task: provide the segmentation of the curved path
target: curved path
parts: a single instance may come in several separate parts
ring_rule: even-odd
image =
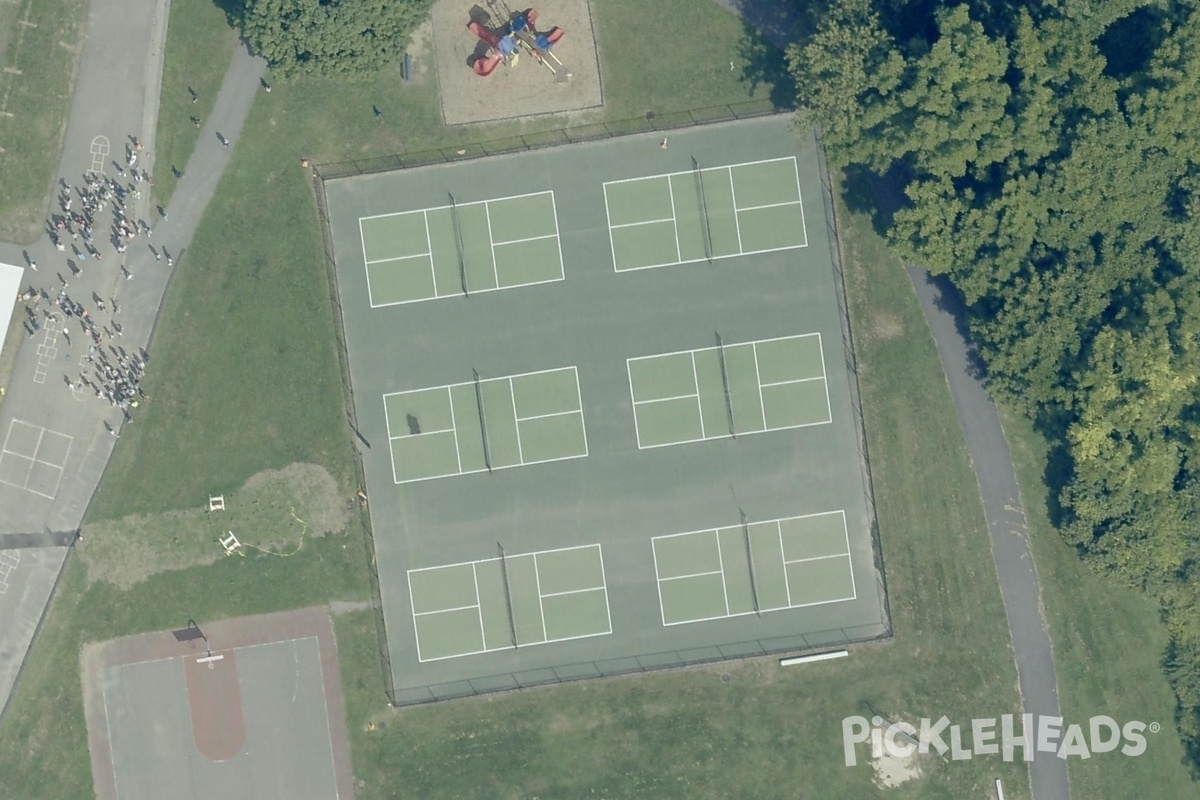
[[[923,269],[909,268],[909,274],[938,350],[977,477],[993,555],[1015,655],[1024,713],[1038,717],[1060,717],[1052,647],[1042,610],[1041,593],[1010,452],[995,405],[986,392],[975,351],[962,332],[963,309],[956,292],[947,280],[931,278]],[[1070,794],[1065,760],[1052,753],[1038,752],[1029,768],[1033,800],[1068,800]]]
[[[6,567],[0,587],[0,718],[5,710],[72,543],[116,443],[122,424],[122,413],[67,383],[78,379],[87,341],[75,320],[45,321],[46,301],[35,311],[46,324],[22,345],[0,414],[0,555]],[[113,162],[125,164],[125,146],[136,136],[144,145],[138,166],[154,174],[154,145],[169,0],[132,10],[128,0],[92,0],[88,14],[85,45],[76,81],[58,175],[63,185],[79,186],[86,171],[117,172]],[[107,325],[113,317],[123,326],[122,338],[110,342],[131,351],[147,346],[172,272],[139,237],[123,256],[97,237],[104,259],[81,262],[82,272],[73,276],[64,256],[44,236],[26,249],[0,242],[0,259],[22,266],[33,258],[39,269],[25,271],[23,285],[44,289],[54,298],[67,277],[70,296],[92,310]],[[147,191],[126,210],[130,216],[152,222],[153,235],[149,243],[174,255],[176,270],[189,268],[183,254],[227,164],[266,70],[265,61],[237,48],[206,125],[169,205],[169,221],[159,218]],[[110,303],[109,312],[100,314],[92,296]],[[216,137],[218,130],[234,143],[224,148]]]

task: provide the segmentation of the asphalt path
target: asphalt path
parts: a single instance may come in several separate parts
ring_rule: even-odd
[[[976,474],[1016,661],[1023,713],[1038,717],[1060,717],[1052,646],[1044,617],[1036,566],[1028,543],[1028,531],[1010,454],[996,407],[984,387],[981,364],[963,330],[963,310],[956,292],[945,279],[932,279],[923,269],[909,268],[909,274],[936,345],[956,407],[958,417]],[[1070,795],[1066,762],[1051,752],[1037,752],[1029,770],[1033,800],[1068,800]]]
[[[67,382],[77,380],[88,342],[77,322],[58,313],[58,324],[47,323],[23,342],[0,415],[0,552],[10,564],[0,589],[0,717],[7,705],[74,538],[119,438],[124,419],[120,411]],[[185,252],[229,160],[266,70],[266,62],[239,46],[229,65],[217,99],[167,210],[168,218],[160,218],[144,183],[142,197],[127,204],[126,215],[147,220],[154,228],[149,242],[141,235],[120,255],[107,240],[108,212],[97,225],[96,240],[104,259],[79,262],[82,271],[73,275],[65,254],[55,250],[45,235],[27,248],[0,241],[0,256],[19,266],[35,260],[38,270],[25,270],[24,284],[56,297],[65,278],[70,296],[91,310],[99,323],[120,323],[124,335],[104,343],[132,351],[148,347],[166,289],[174,271],[189,268]],[[136,138],[142,145],[137,166],[154,175],[155,138],[169,0],[131,6],[128,0],[91,0],[86,28],[86,42],[75,84],[56,188],[82,185],[85,173],[97,171],[129,181],[118,172],[126,164],[126,148]],[[150,245],[173,254],[174,267],[154,258]],[[41,319],[54,308],[44,300],[34,312]],[[92,295],[105,299],[109,311],[99,312]],[[223,146],[217,132],[231,142]]]

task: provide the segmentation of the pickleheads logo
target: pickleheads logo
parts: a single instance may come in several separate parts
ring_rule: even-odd
[[[856,745],[870,742],[872,755],[902,758],[934,751],[940,755],[950,753],[952,760],[967,760],[977,756],[1001,754],[1005,762],[1013,761],[1016,750],[1020,750],[1024,761],[1033,761],[1035,752],[1052,753],[1063,759],[1074,757],[1085,760],[1093,755],[1117,751],[1127,756],[1138,756],[1145,752],[1147,744],[1145,733],[1157,734],[1161,726],[1156,722],[1129,721],[1122,725],[1112,718],[1104,715],[1091,717],[1086,726],[1074,723],[1064,728],[1062,717],[1038,716],[1026,714],[1017,717],[1010,714],[995,718],[972,719],[968,726],[953,724],[944,716],[935,721],[925,717],[917,727],[907,722],[887,722],[881,717],[850,716],[842,720],[843,743],[846,766],[855,766],[857,762]]]

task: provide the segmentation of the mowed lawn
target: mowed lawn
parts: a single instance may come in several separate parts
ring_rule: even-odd
[[[32,241],[41,229],[61,152],[76,71],[82,51],[88,3],[83,0],[15,0],[0,4],[0,192],[0,239],[22,244]]]
[[[875,709],[901,719],[946,715],[956,721],[1017,712],[1016,676],[975,482],[937,357],[904,272],[863,217],[844,215],[847,270],[895,640],[858,648],[844,661],[783,670],[769,659],[569,685],[398,711],[388,710],[372,612],[339,616],[337,626],[358,797],[630,797],[943,798],[986,797],[995,777],[1004,779],[1007,798],[1028,797],[1024,766],[986,757],[959,763],[936,757],[920,759],[921,776],[892,789],[880,789],[861,747],[859,767],[843,767],[841,719]],[[356,486],[316,211],[301,158],[332,162],[533,132],[561,121],[447,129],[440,124],[434,80],[403,85],[391,75],[353,83],[305,80],[260,95],[212,203],[170,289],[151,351],[145,411],[123,437],[90,513],[92,520],[187,509],[263,470],[309,461],[325,466],[349,496]],[[309,542],[293,559],[261,555],[156,576],[125,592],[88,580],[80,559],[71,564],[0,734],[0,797],[89,797],[91,782],[79,687],[80,643],[200,620],[369,597],[367,549],[357,518],[343,534]],[[750,84],[727,65],[747,48],[740,21],[714,4],[685,0],[651,4],[598,0],[592,3],[613,118],[746,100]],[[1097,666],[1086,657],[1121,642],[1094,643],[1104,629],[1083,628],[1088,647],[1058,649],[1064,700],[1095,685]],[[723,54],[703,83],[680,64],[701,61],[684,41],[662,38],[648,50],[640,33],[622,36],[632,18],[645,25],[649,19]],[[1134,786],[1133,759],[1096,758],[1086,765],[1088,786]],[[1157,670],[1157,653],[1129,635],[1121,675]],[[1083,580],[1061,586],[1071,603],[1088,608],[1107,587]],[[186,131],[175,133],[177,158],[186,159]],[[1182,771],[1162,757],[1155,769]],[[377,103],[386,113],[382,123],[370,111]],[[1162,684],[1146,695],[1162,702]]]

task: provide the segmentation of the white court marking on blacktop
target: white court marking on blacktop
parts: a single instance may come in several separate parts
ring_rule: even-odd
[[[56,319],[48,318],[43,327],[45,331],[42,342],[37,345],[37,363],[33,379],[35,384],[45,384],[49,364],[56,360],[58,355],[57,340],[59,330]]]
[[[16,568],[20,560],[20,552],[16,550],[7,550],[0,553],[0,595],[6,594],[8,587],[8,577]]]
[[[98,135],[92,141],[90,146],[91,162],[90,172],[104,173],[104,160],[111,151],[110,141],[104,135]]]
[[[72,436],[13,418],[3,445],[0,449],[0,483],[10,485],[48,499],[54,499],[57,493],[73,440]],[[35,430],[37,439],[31,455],[8,449],[18,425]],[[56,472],[53,491],[49,494],[29,486],[29,482],[33,474],[34,467],[39,464],[50,468]],[[66,440],[66,446],[62,453],[62,463],[58,464],[38,457],[43,443],[49,437],[58,437]],[[10,463],[27,464],[22,484],[5,479],[5,461]]]

